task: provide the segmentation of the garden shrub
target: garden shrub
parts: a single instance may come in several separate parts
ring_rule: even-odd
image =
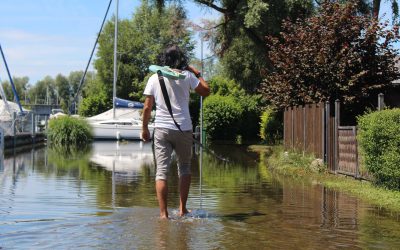
[[[233,96],[227,96],[213,95],[208,97],[204,100],[203,109],[204,113],[203,117],[204,121],[204,125],[207,131],[207,136],[213,139],[235,139],[238,132],[240,128],[239,124],[241,116],[243,112],[243,108],[241,106]]]
[[[260,119],[260,136],[263,141],[268,144],[275,144],[282,136],[282,124],[280,120],[279,121],[277,112],[270,108],[268,108],[262,112]]]
[[[204,104],[205,105],[213,105],[212,107],[208,106],[208,110],[204,109],[204,119],[208,119],[208,123],[212,130],[207,130],[208,137],[211,139],[235,139],[240,138],[239,141],[246,140],[252,140],[258,138],[259,124],[259,119],[262,103],[262,97],[259,95],[250,95],[234,81],[222,76],[216,76],[209,80],[209,84],[212,95],[206,98]],[[216,103],[220,100],[225,103],[218,104]],[[229,110],[230,106],[234,106],[234,110]],[[225,120],[223,121],[213,121],[214,118],[218,120]],[[208,99],[212,99],[209,104]],[[209,114],[205,114],[208,112],[212,112]],[[231,115],[235,115],[232,118]]]
[[[58,118],[50,120],[48,129],[47,133],[47,137],[49,142],[51,146],[65,147],[72,146],[83,146],[87,143],[92,139],[91,127],[86,121],[80,118],[76,118],[69,116],[63,116]]]
[[[374,112],[358,117],[358,140],[363,161],[369,173],[373,175],[376,183],[389,188],[400,190],[400,108],[395,109]]]
[[[240,129],[238,133],[241,135],[243,140],[247,140],[258,139],[259,141],[259,137],[258,132],[260,128],[260,124],[261,104],[260,106],[261,100],[261,95],[254,95],[244,94],[237,98],[240,104],[243,109],[242,115],[240,119]]]

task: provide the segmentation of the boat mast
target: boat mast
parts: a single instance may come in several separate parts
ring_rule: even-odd
[[[117,74],[117,47],[118,29],[118,12],[119,0],[116,0],[116,6],[115,23],[115,27],[114,46],[114,64],[113,83],[113,119],[117,118],[116,117],[115,104],[116,92]]]

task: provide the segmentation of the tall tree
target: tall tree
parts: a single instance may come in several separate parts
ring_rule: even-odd
[[[382,1],[380,0],[315,0],[315,1],[317,5],[321,5],[327,3],[331,3],[335,2],[340,3],[355,2],[359,11],[364,14],[369,14],[373,16],[376,20],[378,20],[381,8],[381,5]],[[396,22],[399,16],[399,11],[398,0],[385,0],[384,3],[390,3],[393,14],[392,18],[393,22]]]
[[[13,81],[15,88],[20,100],[23,101],[28,89],[30,88],[29,82],[29,78],[25,76],[26,77],[13,77]],[[8,101],[15,101],[16,99],[12,89],[11,84],[8,80],[7,80],[2,83],[2,84],[6,97]]]
[[[57,92],[60,99],[60,103],[63,110],[67,113],[68,111],[68,109],[72,100],[71,99],[73,95],[72,94],[72,87],[71,87],[67,78],[61,74],[58,74],[55,79],[55,83]]]
[[[177,44],[190,53],[194,47],[190,39],[191,34],[185,25],[186,21],[186,16],[185,12],[181,6],[174,3],[164,7],[163,11],[160,12],[157,7],[144,0],[131,19],[127,20],[119,20],[118,53],[118,71],[117,96],[123,98],[128,98],[131,93],[143,93],[140,84],[145,78],[148,72],[148,67],[156,62],[156,57],[167,44],[173,43]],[[113,53],[114,31],[114,20],[107,23],[100,37],[98,50],[97,54],[98,58],[95,62],[95,66],[97,70],[100,81],[104,84],[107,97],[111,101],[112,94],[113,72]],[[140,95],[135,95],[136,99]]]
[[[303,22],[291,23],[285,23],[282,39],[269,37],[270,52],[269,56],[274,64],[274,70],[267,74],[262,89],[265,99],[280,107],[330,100],[331,101],[338,99],[347,105],[356,105],[365,101],[368,96],[376,90],[383,89],[400,76],[395,65],[397,61],[397,50],[393,48],[394,43],[399,41],[398,28],[388,29],[387,25],[380,25],[378,21],[368,16],[359,15],[355,4],[341,5],[337,3],[328,3],[323,5],[321,13]]]
[[[29,102],[32,104],[44,104],[48,102],[48,103],[52,104],[57,103],[57,95],[56,90],[55,81],[51,76],[47,76],[40,80],[31,88],[30,89],[28,93]]]
[[[279,34],[283,20],[289,18],[293,20],[305,18],[312,14],[313,8],[313,0],[227,0],[223,1],[211,0],[194,0],[199,4],[213,9],[223,15],[216,27],[216,33],[213,40],[214,44],[215,52],[222,57],[221,61],[229,78],[233,78],[249,92],[255,92],[262,79],[260,72],[262,69],[271,67],[271,62],[267,56],[268,48],[266,45],[265,36]]]

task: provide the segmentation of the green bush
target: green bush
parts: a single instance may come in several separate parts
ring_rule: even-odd
[[[205,99],[204,106],[208,105],[207,109],[204,109],[204,120],[208,119],[208,126],[204,125],[207,129],[207,134],[210,139],[236,139],[239,135],[242,140],[250,140],[258,138],[259,124],[259,119],[261,108],[261,96],[247,94],[237,83],[222,76],[214,76],[209,82],[212,95]],[[220,105],[217,103],[221,101]]]
[[[207,131],[207,137],[214,139],[235,139],[238,132],[239,132],[240,126],[238,126],[243,110],[241,106],[233,96],[227,96],[213,95],[208,97],[204,101],[203,106],[204,116],[203,114],[204,121],[204,125]]]
[[[261,100],[261,95],[252,95],[246,94],[237,98],[241,107],[244,108],[240,120],[240,129],[239,133],[242,137],[242,139],[246,140],[250,140],[255,139],[259,140],[258,132],[260,128]]]
[[[239,87],[241,86],[237,84],[232,80],[230,80],[225,77],[221,76],[216,76],[211,79],[208,81],[210,87],[211,93],[215,95],[225,96],[230,95],[235,95],[239,92],[244,94],[244,90]]]
[[[373,174],[376,183],[389,188],[400,190],[400,110],[398,107],[397,109],[385,110],[371,113],[358,117],[358,125],[359,129],[358,136],[358,141],[365,166],[369,173]]]
[[[96,94],[91,95],[83,99],[79,106],[79,107],[78,111],[79,115],[87,117],[89,116],[93,116],[105,111],[110,108],[112,107],[112,101],[108,99],[105,92],[101,91]]]
[[[262,112],[262,113],[260,117],[260,136],[263,141],[268,144],[274,144],[279,140],[282,138],[282,122],[278,119],[278,115],[277,112],[270,108],[269,108]]]
[[[51,146],[58,146],[62,147],[75,146],[83,146],[87,143],[92,139],[91,128],[89,124],[84,120],[80,118],[76,118],[69,116],[63,116],[58,118],[50,120],[48,129],[47,133],[47,137],[49,142]]]

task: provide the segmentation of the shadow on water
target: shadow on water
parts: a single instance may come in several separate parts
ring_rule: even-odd
[[[247,213],[236,213],[219,216],[218,217],[223,220],[243,221],[244,221],[250,218],[250,217],[259,216],[264,216],[267,214],[263,213],[262,213],[255,211]]]
[[[179,180],[176,166],[172,165],[170,170],[168,203],[171,219],[166,222],[158,219],[158,205],[154,188],[155,166],[151,144],[142,144],[135,142],[96,142],[87,150],[82,150],[66,155],[59,151],[46,148],[33,149],[23,153],[4,157],[0,172],[0,247],[27,249],[39,247],[47,248],[158,249],[291,249],[352,248],[367,248],[400,249],[400,214],[366,204],[353,197],[304,180],[294,179],[272,174],[265,165],[261,155],[246,152],[243,147],[229,146],[220,147],[218,152],[233,160],[229,163],[222,163],[210,155],[194,156],[192,163],[192,183],[188,203],[191,213],[184,217],[178,217],[179,197]]]

